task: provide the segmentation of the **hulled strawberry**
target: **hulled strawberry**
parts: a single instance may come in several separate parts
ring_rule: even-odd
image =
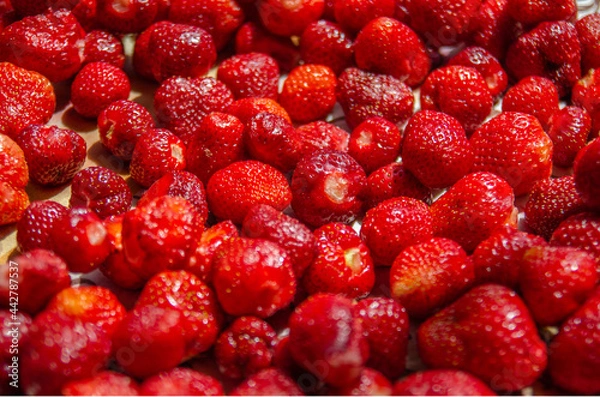
[[[367,178],[367,185],[365,191],[365,203],[366,209],[372,208],[385,200],[400,196],[404,196],[417,199],[430,204],[432,194],[431,189],[423,185],[411,172],[407,170],[402,162],[392,162],[372,172]]]
[[[573,172],[576,191],[580,194],[583,201],[588,207],[595,209],[600,209],[600,171],[599,167],[600,163],[600,138],[596,138],[583,148],[578,154],[574,162]]]
[[[552,160],[554,165],[559,167],[568,168],[572,166],[577,154],[586,144],[590,135],[592,122],[588,112],[585,109],[573,106],[565,106],[565,107],[553,113],[549,121],[549,126],[547,132],[553,143],[553,156]]]
[[[50,238],[50,234],[53,227],[57,220],[67,215],[68,209],[63,205],[57,202],[50,200],[33,201],[26,209],[17,225],[17,232],[16,236],[17,244],[21,252],[26,252],[36,248],[52,250],[52,244]]]
[[[416,396],[423,395],[427,395],[450,396],[455,395],[490,396],[497,395],[488,386],[477,377],[467,372],[451,369],[435,369],[416,372],[405,377],[396,382],[393,386],[393,391],[394,395]]]
[[[373,117],[366,120],[353,129],[350,138],[348,146],[348,153],[358,161],[365,170],[367,175],[380,167],[395,161],[399,155],[403,138],[402,134],[396,125],[389,121],[381,117]]]
[[[219,64],[217,72],[217,78],[226,84],[233,94],[236,99],[251,97],[259,97],[270,98],[276,100],[278,93],[278,82],[280,75],[279,68],[276,61],[270,56],[263,53],[254,52],[245,54],[237,54],[225,60]]]
[[[191,368],[181,367],[177,367],[170,370],[161,372],[145,379],[140,386],[139,390],[141,395],[159,396],[164,395],[188,395],[219,396],[225,394],[222,383],[212,376],[195,370]]]
[[[98,395],[107,395],[135,396],[139,395],[139,386],[136,381],[129,376],[108,370],[98,372],[89,378],[70,381],[63,386],[60,393],[65,396],[82,396],[95,394]]]
[[[351,35],[344,30],[340,25],[325,19],[313,22],[307,26],[300,37],[299,49],[302,60],[307,64],[318,64],[328,66],[337,75],[347,68],[354,64],[353,40]]]

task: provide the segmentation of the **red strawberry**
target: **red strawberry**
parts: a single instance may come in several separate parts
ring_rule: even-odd
[[[250,316],[243,316],[237,318],[230,326],[221,333],[215,345],[215,359],[221,373],[231,379],[244,379],[262,370],[271,366],[274,345],[276,338],[276,334],[272,327],[262,319]]]
[[[488,284],[472,289],[450,305],[428,319],[418,328],[417,341],[420,356],[427,367],[455,369],[466,371],[478,377],[495,390],[504,391],[515,391],[530,385],[540,377],[546,366],[547,360],[546,346],[541,339],[524,303],[514,291],[500,285]]]
[[[148,80],[154,80],[154,77],[152,69],[154,62],[153,55],[149,50],[149,45],[151,36],[154,29],[162,25],[167,25],[170,23],[165,20],[161,20],[154,23],[135,36],[135,43],[132,58],[133,69],[138,76]],[[97,0],[90,0],[95,2]]]
[[[366,120],[353,129],[350,137],[348,153],[358,161],[368,174],[380,167],[390,163],[396,160],[400,151],[402,139],[402,134],[396,125],[380,117],[373,117]]]
[[[280,116],[291,123],[291,119],[287,112],[279,103],[272,99],[268,98],[243,98],[235,101],[229,106],[226,113],[228,113],[236,117],[246,126],[251,118],[263,112],[270,113]]]
[[[45,1],[40,3],[34,0],[10,0],[10,7],[21,16],[28,16],[40,14],[44,13],[49,8],[53,10],[64,8],[71,9],[75,6],[74,1],[52,0]]]
[[[71,196],[69,201],[70,207],[84,207],[91,210],[103,219],[109,216],[121,214],[125,212],[130,208],[132,201],[132,194],[130,189],[124,179],[115,172],[107,168],[99,166],[95,166],[84,169],[78,172],[73,179],[71,186]]]
[[[379,371],[390,379],[395,379],[405,372],[409,334],[409,320],[405,309],[394,299],[382,297],[370,297],[357,302],[355,309],[355,315],[359,317],[363,328],[363,334],[369,345],[369,359],[366,365]]]
[[[564,220],[554,231],[550,240],[550,244],[554,246],[568,246],[578,248],[588,252],[595,257],[600,269],[600,247],[597,242],[600,241],[600,216],[593,213],[585,212],[571,216]]]
[[[388,75],[371,73],[355,68],[347,68],[338,78],[337,99],[343,110],[349,127],[354,128],[370,117],[380,116],[397,125],[405,122],[411,116],[413,109],[414,97],[410,88],[400,80]]]
[[[41,74],[24,69],[7,62],[0,62],[0,77],[4,83],[0,87],[0,95],[3,99],[0,109],[0,134],[6,134],[14,140],[22,129],[31,124],[43,124],[49,121],[55,109],[56,101],[54,89],[49,80]],[[18,108],[19,112],[15,114],[12,110]]]
[[[220,303],[226,313],[234,316],[251,315],[263,318],[269,317],[290,304],[296,291],[296,283],[291,262],[285,250],[275,243],[267,240],[241,237],[227,240],[218,249],[213,260],[213,284]]]
[[[521,262],[519,282],[521,293],[535,321],[541,325],[552,325],[559,324],[577,310],[594,290],[598,279],[596,260],[587,252],[571,247],[559,247],[541,246],[531,248],[526,251]]]
[[[448,65],[460,65],[476,69],[484,78],[490,92],[494,98],[498,97],[506,90],[508,83],[508,76],[497,58],[484,48],[477,46],[470,46],[465,48],[455,55],[448,61]]]
[[[345,69],[352,66],[354,62],[353,43],[352,36],[336,23],[323,19],[318,21],[313,22],[307,26],[300,37],[300,41],[299,48],[301,57],[305,64],[316,64],[328,66],[337,76]]]
[[[224,395],[223,385],[215,378],[209,375],[194,370],[190,368],[181,367],[177,367],[170,370],[146,378],[140,386],[140,395],[152,395],[156,396],[173,395],[186,395],[191,396],[195,395],[202,396],[217,396]]]
[[[508,90],[502,101],[502,111],[509,112],[509,111],[530,114],[536,117],[546,131],[551,117],[559,108],[559,101],[558,90],[552,81],[544,77],[536,76],[527,76],[520,80]]]
[[[86,156],[87,145],[84,139],[73,130],[38,124],[32,124],[20,132],[16,141],[23,150],[28,166],[30,179],[35,183],[46,186],[55,186],[64,184],[71,180],[78,170],[83,166]]]
[[[375,280],[374,264],[367,247],[352,227],[342,223],[328,223],[315,230],[314,235],[316,240],[317,254],[304,273],[302,281],[305,289],[309,294],[324,293],[333,293],[345,296],[349,298],[358,298],[367,296],[373,287]]]
[[[574,176],[575,188],[580,195],[584,203],[589,207],[595,209],[600,209],[600,138],[596,138],[583,148],[578,154],[574,162]]]
[[[600,15],[597,13],[591,13],[584,16],[575,23],[575,27],[581,44],[582,66],[582,71],[584,75],[591,69],[600,69],[600,46],[597,45],[600,38]]]
[[[73,107],[77,113],[86,118],[97,118],[102,111],[112,103],[118,100],[124,100],[128,98],[131,90],[129,79],[123,70],[107,62],[93,62],[85,65],[77,74],[71,86],[71,100]]]
[[[477,172],[465,176],[455,184],[443,195],[432,204],[430,208],[433,219],[433,229],[436,236],[449,238],[461,244],[467,252],[472,252],[480,242],[484,240],[497,230],[507,224],[515,224],[517,211],[514,205],[514,194],[508,183],[501,178],[493,174],[485,172]]]
[[[251,97],[262,97],[276,100],[278,93],[279,68],[275,59],[268,55],[263,53],[255,52],[251,53],[234,55],[219,64],[217,72],[217,78],[228,86],[236,99]]]
[[[105,62],[111,64],[116,67],[123,69],[125,62],[125,57],[123,43],[118,37],[106,31],[100,30],[94,30],[87,33],[85,37],[84,52],[84,64],[95,62]]]
[[[495,173],[506,180],[514,190],[515,196],[520,196],[531,191],[536,181],[546,179],[550,176],[552,169],[552,142],[536,118],[533,116],[517,112],[504,112],[488,121],[475,131],[470,140],[474,155],[473,171],[485,171]]]
[[[23,215],[30,202],[27,193],[24,188],[16,187],[4,181],[0,180],[0,226],[18,222]]]
[[[71,381],[65,384],[61,390],[61,394],[65,396],[105,395],[137,396],[139,393],[139,387],[136,381],[128,376],[112,371],[106,370],[98,373],[89,378]]]
[[[316,294],[303,301],[295,310],[289,320],[289,348],[294,361],[319,379],[333,386],[340,387],[357,380],[360,376],[368,357],[368,341],[363,335],[361,319],[354,313],[354,302],[347,298],[332,294]]]
[[[357,32],[360,30],[372,20],[381,17],[393,17],[395,12],[396,5],[394,0],[378,0],[366,2],[359,0],[352,0],[348,1],[334,1],[334,6],[333,8],[335,19],[339,24],[353,32]]]
[[[207,193],[209,208],[216,217],[224,220],[229,219],[237,224],[241,224],[248,211],[256,204],[268,204],[279,210],[287,208],[292,199],[292,193],[285,177],[280,171],[264,163],[253,160],[235,162],[214,173],[207,185]]]
[[[320,18],[324,10],[324,0],[303,0],[292,3],[282,0],[259,0],[256,5],[260,19],[263,24],[268,31],[279,36],[285,36],[300,35],[307,25]]]
[[[476,69],[466,66],[455,65],[442,67],[431,72],[427,77],[421,88],[420,97],[422,110],[435,110],[443,112],[457,119],[462,125],[469,136],[478,128],[491,112],[493,103],[492,95],[483,76]]]
[[[158,1],[156,0],[95,0],[96,4],[96,10],[95,14],[97,22],[110,31],[115,31],[121,33],[136,33],[140,32],[150,25],[156,17],[158,12]]]
[[[296,383],[287,375],[280,370],[275,368],[269,368],[249,377],[235,388],[231,391],[230,395],[235,396],[245,396],[286,395],[290,396],[295,395],[303,395],[303,393]]]
[[[416,396],[424,395],[433,396],[433,395],[444,396],[461,395],[466,396],[491,396],[496,395],[487,385],[478,378],[467,372],[451,369],[439,369],[437,370],[429,370],[417,372],[403,378],[396,382],[393,386],[393,391],[394,395]]]
[[[600,370],[600,334],[597,329],[600,321],[600,290],[596,289],[595,293],[561,326],[558,334],[551,342],[549,348],[549,373],[554,384],[571,393],[596,394],[600,392],[600,381],[597,375]]]
[[[529,0],[508,0],[508,10],[511,16],[516,20],[526,25],[533,26],[543,21],[570,20],[576,17],[577,11],[577,4],[570,0],[551,1],[540,2]]]
[[[24,152],[15,141],[6,135],[0,133],[0,172],[0,182],[2,185],[2,206],[3,210],[0,219],[2,225],[17,222],[23,216],[25,210],[29,204],[29,199],[24,189],[29,180],[29,171]]]
[[[301,147],[302,156],[307,156],[319,150],[326,149],[347,152],[349,144],[349,134],[344,130],[332,124],[325,121],[317,121],[299,126],[296,130],[295,138],[298,140]]]
[[[17,234],[16,236],[17,244],[21,252],[26,252],[36,248],[51,250],[53,249],[50,239],[50,233],[56,222],[61,218],[67,215],[68,209],[60,203],[49,200],[33,201],[27,208],[23,214],[17,225]]]
[[[483,0],[480,5],[478,12],[472,16],[470,23],[469,41],[484,48],[498,59],[504,59],[505,54],[509,46],[520,32],[516,22],[510,15],[508,11],[508,0]]]
[[[367,395],[372,396],[377,395],[381,396],[392,395],[392,385],[389,379],[381,373],[373,369],[365,367],[362,371],[358,380],[347,385],[337,388],[332,387],[329,390],[332,395],[344,395],[348,396],[357,395]]]
[[[547,132],[553,143],[553,156],[552,161],[555,166],[567,168],[573,165],[576,155],[586,144],[591,131],[591,119],[588,112],[585,109],[573,106],[567,106],[553,113],[549,121],[549,126]]]
[[[431,67],[431,62],[422,41],[410,27],[392,18],[382,16],[367,23],[360,31],[356,38],[354,45],[355,61],[359,68],[370,72],[387,74],[405,83],[412,88],[423,82]]]
[[[600,91],[600,68],[590,70],[586,75],[577,81],[573,86],[571,100],[573,105],[583,108],[588,112],[592,120],[592,130],[590,136],[590,140],[600,136],[600,104],[597,98]]]

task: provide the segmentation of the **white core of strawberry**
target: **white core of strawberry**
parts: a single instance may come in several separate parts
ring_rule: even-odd
[[[86,235],[89,241],[92,246],[97,246],[102,244],[106,238],[107,232],[104,226],[100,223],[95,222],[90,224],[86,228]]]
[[[180,146],[178,145],[171,145],[171,156],[177,160],[180,163],[184,161],[184,157],[183,152]]]
[[[355,273],[360,273],[362,266],[362,260],[360,254],[360,250],[357,248],[351,248],[344,251],[344,256],[346,265]]]
[[[325,184],[324,183],[325,188],[324,190],[329,199],[333,202],[337,204],[343,203],[346,198],[348,194],[348,181],[342,176],[338,174],[333,174],[326,177]]]
[[[364,131],[361,131],[357,140],[357,144],[361,147],[363,147],[367,146],[371,144],[373,139],[372,134],[370,131],[362,130]]]

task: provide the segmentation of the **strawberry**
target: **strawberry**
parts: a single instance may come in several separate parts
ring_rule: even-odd
[[[19,221],[30,203],[28,195],[24,188],[16,187],[4,181],[0,180],[0,226],[11,224]]]
[[[577,9],[577,4],[570,0],[567,0],[538,2],[530,0],[508,0],[508,10],[511,17],[527,26],[534,26],[541,22],[546,21],[570,20],[576,17]]]
[[[56,222],[61,218],[67,215],[68,209],[60,203],[50,200],[42,200],[33,202],[27,207],[17,225],[17,231],[16,238],[18,247],[21,252],[25,252],[30,251],[36,248],[52,250],[52,245],[50,239],[50,233]]]
[[[3,99],[0,109],[0,133],[7,135],[15,140],[22,129],[31,124],[44,124],[49,121],[55,109],[56,99],[53,86],[47,78],[38,73],[24,69],[7,62],[0,62],[0,77],[4,83],[0,86],[0,95]],[[15,114],[12,109],[19,108],[19,113]],[[2,143],[3,148],[7,143]]]
[[[397,125],[404,123],[411,116],[413,109],[414,97],[410,88],[400,80],[388,75],[371,73],[355,68],[347,68],[338,78],[337,99],[343,109],[347,124],[350,128],[354,128],[370,117],[380,116]]]
[[[96,12],[95,14],[97,22],[107,30],[122,33],[136,33],[140,32],[150,25],[156,17],[158,12],[158,0],[121,0],[117,1],[113,0],[96,0]]]
[[[344,152],[348,152],[349,140],[349,134],[344,130],[328,122],[321,120],[302,125],[296,128],[295,138],[300,142],[302,156],[307,156],[319,150],[324,149],[335,150]]]
[[[497,98],[506,90],[508,83],[508,76],[497,58],[484,48],[477,46],[470,46],[465,48],[455,55],[448,61],[447,65],[459,65],[476,69],[483,77],[493,98]]]
[[[483,0],[480,5],[478,11],[471,17],[468,41],[476,45],[483,47],[498,59],[504,59],[505,54],[509,46],[520,32],[516,21],[510,16],[508,8],[508,0]]]
[[[465,130],[457,119],[447,114],[429,110],[424,110],[413,115],[405,128],[402,146],[402,161],[406,168],[426,186],[432,188],[442,188],[449,187],[468,173],[472,165],[473,155]]]
[[[585,210],[584,202],[581,194],[577,191],[575,181],[573,176],[568,175],[561,177],[537,181],[530,193],[524,208],[525,223],[534,233],[539,235],[548,240],[558,225],[564,220],[572,215]]]
[[[0,164],[3,166],[0,170],[0,180],[8,183],[16,187],[25,187],[29,180],[28,166],[26,160],[24,152],[15,141],[8,136],[0,133]]]
[[[586,75],[577,81],[575,83],[572,88],[572,93],[571,100],[573,105],[585,109],[589,114],[592,120],[592,130],[590,136],[590,140],[600,136],[600,105],[598,101],[598,92],[600,92],[600,68],[590,70]]]
[[[194,79],[181,77],[173,77],[164,81],[156,91],[154,98],[154,107],[159,125],[168,129],[181,138],[185,144],[189,142],[205,116],[214,111],[224,112],[233,101],[233,94],[224,84],[211,77],[199,78]]]
[[[230,395],[235,396],[250,396],[254,395],[258,396],[271,395],[286,395],[290,396],[297,395],[303,395],[303,393],[296,383],[287,375],[280,370],[275,368],[267,368],[258,373],[251,376],[238,385],[231,391]]]
[[[559,324],[577,310],[586,300],[594,290],[598,279],[596,260],[587,252],[571,247],[562,247],[540,246],[527,249],[521,261],[519,283],[523,298],[536,322],[541,325],[552,325]]]
[[[256,204],[268,204],[279,210],[287,208],[293,198],[288,182],[283,174],[273,167],[261,162],[253,160],[237,161],[214,173],[209,180],[207,186],[207,196],[210,210],[218,218],[223,220],[229,219],[236,224],[241,224],[248,211]]]
[[[194,275],[185,271],[165,271],[155,275],[147,281],[136,303],[136,308],[152,305],[164,309],[172,309],[181,313],[180,324],[185,345],[184,358],[189,358],[209,349],[217,339],[222,315],[217,304],[215,293],[204,283]]]
[[[277,244],[267,240],[241,237],[227,240],[216,250],[213,262],[213,283],[219,302],[226,313],[236,316],[251,315],[263,318],[269,317],[290,304],[296,291],[296,283],[291,262],[286,251]]]
[[[596,138],[583,148],[577,155],[574,162],[573,172],[576,191],[580,194],[583,201],[588,207],[595,209],[600,209],[600,171],[599,167],[600,163],[600,138]]]
[[[100,30],[94,30],[87,33],[85,37],[84,52],[84,64],[95,62],[105,62],[111,64],[116,67],[123,69],[125,62],[125,57],[123,43],[118,37],[106,31]]]
[[[154,77],[152,69],[154,62],[153,54],[149,50],[149,46],[150,40],[153,30],[162,25],[167,25],[170,23],[165,20],[161,20],[154,23],[136,35],[132,59],[133,69],[137,75],[145,79],[154,81]]]
[[[120,100],[124,100],[128,98],[131,90],[129,79],[123,70],[107,62],[93,62],[85,65],[77,74],[71,86],[71,100],[73,107],[77,113],[86,118],[97,118],[101,112],[113,102]]]
[[[596,394],[600,392],[600,382],[597,375],[600,368],[600,335],[598,331],[598,324],[600,320],[600,290],[596,289],[595,293],[562,325],[557,335],[551,342],[549,348],[549,360],[548,371],[554,384],[571,393]]]
[[[600,217],[593,213],[583,212],[572,216],[560,223],[553,233],[550,240],[550,244],[554,246],[566,246],[575,247],[586,251],[596,258],[596,262],[600,264],[600,247],[597,242],[600,237]]]
[[[547,131],[550,119],[555,112],[559,110],[559,101],[558,90],[552,81],[544,77],[536,76],[527,76],[520,80],[507,91],[502,102],[502,111],[507,112],[519,112],[534,115]]]
[[[318,228],[314,232],[317,250],[316,256],[306,270],[302,280],[304,288],[308,294],[325,293],[333,293],[352,298],[358,298],[367,296],[373,287],[375,280],[374,264],[366,244],[360,238],[356,231],[351,227],[342,223],[329,223]]]
[[[307,25],[320,18],[324,10],[324,0],[303,0],[292,3],[282,0],[259,0],[256,5],[261,22],[268,31],[279,36],[285,36],[300,35]]]
[[[433,229],[436,236],[449,238],[459,243],[468,252],[472,252],[480,242],[486,239],[497,230],[507,224],[516,224],[516,209],[514,205],[514,194],[509,184],[501,178],[491,173],[483,172],[477,172],[465,176],[455,184],[444,194],[432,204],[430,208],[433,219]]]
[[[338,76],[345,69],[352,66],[354,63],[353,40],[351,35],[344,30],[341,26],[333,22],[327,20],[321,19],[310,24],[305,28],[300,37],[299,49],[302,60],[306,64],[317,64],[327,66]]]
[[[354,301],[338,295],[325,293],[313,295],[297,306],[289,320],[289,344],[290,352],[294,361],[319,379],[335,387],[344,386],[351,382],[358,380],[368,357],[368,343],[363,334],[362,324],[360,318],[354,314]]]
[[[296,219],[268,205],[263,204],[259,204],[250,208],[243,221],[241,232],[242,236],[253,238],[260,238],[272,241],[276,243],[286,250],[290,258],[295,276],[298,279],[302,276],[307,267],[310,265],[317,254],[317,248],[315,236],[309,228]]]
[[[332,395],[345,395],[349,396],[354,395],[379,395],[381,396],[392,395],[392,385],[389,379],[381,373],[373,369],[365,367],[362,371],[358,380],[347,385],[337,388],[333,387],[329,389]]]
[[[467,66],[453,65],[439,68],[430,73],[421,87],[420,98],[422,110],[434,110],[443,112],[457,119],[462,125],[469,137],[478,128],[491,112],[493,103],[493,97],[483,76],[475,69]]]
[[[32,124],[20,132],[16,141],[23,150],[29,169],[29,177],[35,183],[46,186],[56,186],[64,184],[71,180],[84,163],[86,156],[87,145],[84,139],[73,130],[38,124]]]
[[[46,1],[41,3],[33,0],[11,0],[10,4],[14,10],[16,12],[22,17],[35,15],[44,13],[48,9],[57,10],[55,9],[65,8],[70,10],[76,5],[77,1],[51,0]]]
[[[503,286],[487,284],[472,289],[450,305],[428,319],[419,326],[417,333],[417,344],[421,358],[428,367],[444,369],[456,369],[469,372],[482,380],[495,390],[508,392],[518,390],[531,384],[540,377],[546,366],[547,360],[546,346],[539,336],[525,305],[515,292]]]
[[[252,97],[262,97],[276,100],[278,93],[278,82],[280,75],[279,68],[275,59],[268,55],[263,53],[253,52],[254,53],[238,54],[233,56],[220,63],[217,70],[217,80],[224,82],[232,92],[236,99]]]
[[[585,74],[592,69],[600,69],[600,47],[597,42],[600,38],[600,16],[596,13],[591,13],[574,22],[581,45],[582,65],[582,72]]]
[[[250,316],[243,316],[237,318],[230,326],[221,333],[215,345],[215,359],[221,373],[231,379],[244,379],[262,370],[271,366],[274,345],[276,338],[276,333],[268,323],[261,319]]]
[[[204,228],[201,216],[192,203],[181,197],[161,196],[152,200],[143,206],[139,206],[125,214],[123,219],[122,234],[123,251],[126,259],[134,272],[144,279],[148,279],[161,271],[178,269],[184,266],[193,251],[195,242],[200,236]]]
[[[355,32],[359,31],[372,20],[381,17],[394,17],[396,3],[392,0],[378,0],[366,2],[358,0],[352,0],[350,1],[334,1],[333,8],[335,20],[342,26],[350,31]]]
[[[154,127],[154,121],[149,111],[142,105],[132,101],[126,100],[119,100],[112,103],[100,112],[97,120],[100,142],[108,149],[110,153],[116,156],[123,161],[130,161],[136,143],[140,136],[141,136]]]
[[[44,12],[36,15],[26,17],[11,24],[0,32],[0,61],[6,61],[25,69],[37,72],[53,82],[63,81],[75,75],[80,68],[83,60],[81,54],[84,44],[85,32],[71,12],[65,9],[54,10],[49,9]]]
[[[507,181],[514,190],[515,196],[520,196],[530,192],[536,181],[549,178],[552,170],[552,142],[537,119],[533,116],[517,112],[504,112],[490,120],[477,129],[470,139],[474,155],[474,161],[472,171],[485,171],[495,173]]]
[[[400,376],[405,370],[409,335],[409,320],[405,308],[398,301],[384,297],[371,297],[358,301],[354,309],[356,315],[360,319],[363,330],[363,334],[369,345],[369,359],[366,365],[379,371],[390,379],[394,379]]]
[[[224,395],[223,386],[217,379],[209,375],[194,370],[190,368],[178,367],[149,377],[144,380],[140,386],[140,395],[152,395],[156,396],[167,395],[186,395],[217,396]]]
[[[467,372],[451,369],[435,369],[416,372],[405,377],[393,384],[393,395],[399,395],[412,396],[427,395],[450,396],[454,395],[473,396],[490,396],[497,395],[487,385],[478,378]]]
[[[591,119],[588,112],[585,109],[573,106],[567,106],[551,114],[549,125],[547,132],[553,143],[553,156],[552,161],[555,166],[567,168],[572,166],[577,154],[586,144],[591,131]]]
[[[501,284],[513,289],[518,286],[521,263],[521,259],[526,251],[530,248],[548,246],[547,242],[542,237],[524,232],[511,226],[505,226],[492,233],[491,236],[479,243],[471,256],[475,270],[475,285],[490,283]]]
[[[246,126],[251,118],[263,112],[270,113],[280,116],[291,123],[291,119],[287,112],[279,103],[272,99],[268,98],[243,98],[235,101],[228,107],[226,112],[236,117]]]
[[[138,138],[132,153],[130,168],[131,178],[144,187],[149,187],[158,180],[172,170],[180,171],[186,168],[186,147],[183,141],[169,130],[161,128],[154,128],[146,131],[146,133]]]
[[[130,377],[110,370],[105,370],[98,373],[89,378],[71,381],[62,386],[61,394],[65,396],[105,395],[108,396],[112,395],[131,396],[135,396],[139,395],[139,387],[136,381]]]
[[[348,153],[358,161],[368,174],[380,167],[396,160],[400,151],[402,139],[402,134],[396,125],[380,117],[373,117],[366,120],[353,129],[350,137]]]

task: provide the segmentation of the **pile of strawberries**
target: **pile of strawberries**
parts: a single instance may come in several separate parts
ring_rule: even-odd
[[[527,391],[578,394],[600,394],[600,14],[578,15],[576,0],[69,0],[0,0],[0,226],[15,228],[18,248],[8,265],[0,267],[2,393],[85,395],[222,395],[379,394],[490,395]],[[88,150],[80,132],[48,124],[60,106],[72,107],[76,116],[97,123],[97,132],[106,163],[84,169]],[[29,200],[27,184],[49,189],[70,185],[69,206],[50,200]],[[129,98],[140,78],[153,82],[153,98]],[[102,286],[72,283],[72,278],[93,272]],[[124,52],[124,39],[136,39],[132,54]],[[69,102],[61,101],[55,87],[67,88]],[[11,298],[18,285],[18,304]]]

